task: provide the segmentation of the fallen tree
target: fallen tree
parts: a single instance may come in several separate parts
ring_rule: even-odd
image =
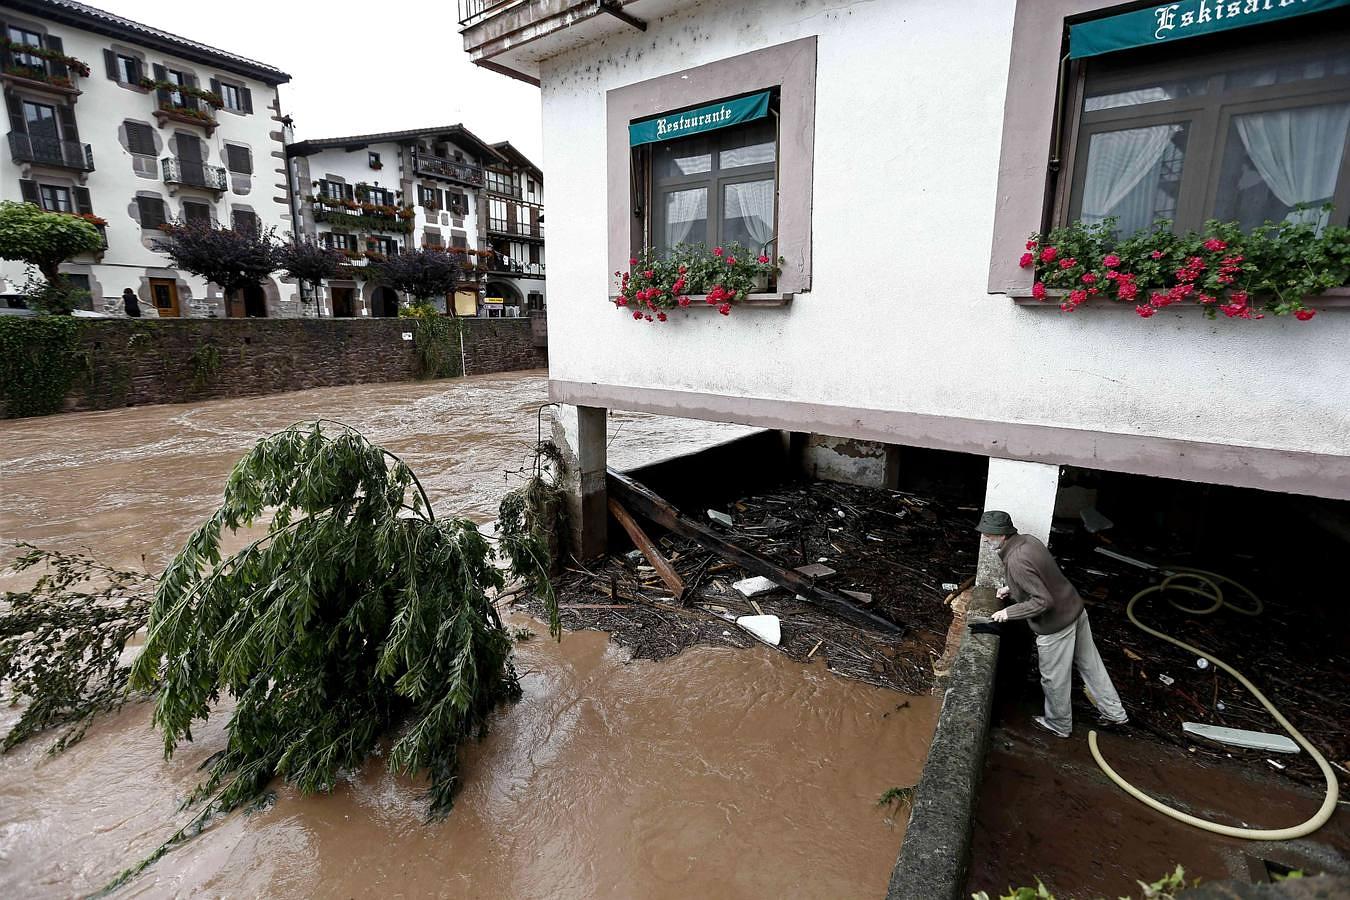
[[[125,579],[82,617],[77,608],[83,593],[52,603],[50,588],[61,585],[68,596],[81,575],[109,573],[68,561],[29,595],[7,594],[0,618],[0,674],[9,680],[9,696],[29,702],[24,715],[6,739],[6,749],[51,725],[70,722],[74,730],[58,743],[62,748],[81,735],[90,718],[138,693],[154,698],[153,717],[169,757],[226,694],[233,698],[225,745],[208,761],[203,780],[184,801],[196,814],[151,856],[120,874],[109,888],[124,882],[222,814],[259,799],[278,776],[306,793],[332,790],[342,772],[358,769],[386,737],[392,741],[387,764],[396,773],[427,777],[430,818],[448,813],[459,785],[461,744],[486,732],[491,711],[522,693],[511,660],[512,639],[492,601],[509,575],[539,584],[550,548],[532,502],[516,506],[497,539],[510,566],[499,570],[490,540],[467,518],[438,518],[414,472],[401,460],[341,423],[323,421],[292,426],[262,440],[234,466],[218,510],[193,532],[156,582],[152,603],[122,597],[146,586]],[[222,553],[221,536],[267,521],[266,533],[234,554]],[[118,659],[141,624],[146,624],[146,643],[128,670]],[[29,566],[54,560],[32,550],[21,562]],[[545,487],[532,479],[533,495]]]

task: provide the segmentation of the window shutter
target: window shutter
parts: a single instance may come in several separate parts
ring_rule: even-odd
[[[24,202],[36,205],[41,206],[39,193],[37,185],[35,181],[28,179],[20,179],[21,195]]]
[[[125,125],[127,136],[128,149],[131,153],[151,156],[158,155],[155,147],[153,130],[147,125],[126,120]]]
[[[209,89],[213,92],[219,94],[221,89],[219,80],[213,77],[209,79]]]
[[[76,211],[82,214],[90,215],[93,213],[89,188],[77,186],[73,188]]]
[[[144,64],[140,59],[132,58],[133,78],[133,83],[139,86],[140,81],[144,78]]]
[[[68,103],[58,106],[58,116],[60,120],[62,141],[80,142],[73,106]]]
[[[107,77],[112,80],[116,81],[120,81],[117,56],[111,49],[104,48],[103,53]]]
[[[354,186],[350,184],[343,184],[343,194],[346,200],[354,200]]]
[[[238,174],[252,174],[252,168],[251,151],[247,148],[234,145],[226,145],[225,149],[228,168],[232,172]]]
[[[48,61],[51,74],[60,77],[67,77],[69,74],[69,70],[66,64],[58,60],[53,59]],[[47,48],[58,53],[64,53],[62,40],[59,37],[48,35],[45,42]]]
[[[252,105],[251,92],[248,87],[241,87],[240,90],[242,104],[244,113],[252,114],[254,110]]]
[[[26,124],[22,108],[22,102],[18,96],[12,93],[6,92],[5,97],[10,120],[11,131],[21,134],[26,134]]]
[[[167,81],[167,71],[164,65],[158,64],[152,64],[153,80],[159,82]],[[161,104],[168,103],[170,96],[169,91],[162,88],[156,90],[157,101]]]

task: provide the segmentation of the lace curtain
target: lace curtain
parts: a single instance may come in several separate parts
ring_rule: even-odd
[[[1323,211],[1316,207],[1330,199],[1334,191],[1350,121],[1350,104],[1332,104],[1304,108],[1234,116],[1234,126],[1253,165],[1272,193],[1287,207],[1308,203],[1312,208],[1291,211],[1286,217],[1289,221],[1305,221],[1319,223],[1325,218]]]

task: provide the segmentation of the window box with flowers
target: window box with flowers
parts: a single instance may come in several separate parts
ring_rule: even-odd
[[[615,271],[619,291],[611,300],[615,307],[629,312],[635,321],[666,322],[674,310],[713,309],[726,317],[737,306],[784,306],[792,295],[769,293],[772,281],[780,271],[782,260],[775,261],[764,255],[754,255],[737,243],[708,249],[705,245],[680,244],[668,252],[659,252],[649,248],[630,260],[628,272]]]
[[[1209,220],[1201,231],[1175,235],[1166,221],[1118,238],[1112,218],[1093,225],[1075,223],[1029,239],[1019,264],[1035,270],[1032,303],[1056,303],[1062,312],[1072,312],[1087,303],[1105,302],[1128,305],[1145,320],[1172,305],[1199,306],[1204,316],[1254,320],[1289,314],[1303,322],[1314,318],[1319,299],[1334,297],[1350,283],[1350,228],[1336,226],[1319,227],[1317,217],[1299,217],[1245,231],[1240,223]]]

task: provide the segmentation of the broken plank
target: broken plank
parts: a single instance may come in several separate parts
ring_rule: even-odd
[[[625,530],[636,547],[651,564],[670,590],[676,600],[680,600],[684,593],[684,583],[669,562],[634,519],[617,499],[610,497],[608,501],[609,511]]]
[[[817,586],[812,580],[796,572],[785,569],[765,557],[734,544],[700,523],[691,519],[646,487],[630,477],[611,468],[607,473],[607,483],[610,494],[627,508],[668,530],[699,543],[749,572],[765,576],[786,589],[804,596],[817,605],[830,609],[841,617],[863,627],[882,629],[890,633],[902,632],[904,627],[880,616],[857,607],[852,600],[837,593]]]
[[[633,604],[600,604],[572,603],[570,604],[559,604],[559,609],[584,610],[604,610],[627,609],[633,608]]]

